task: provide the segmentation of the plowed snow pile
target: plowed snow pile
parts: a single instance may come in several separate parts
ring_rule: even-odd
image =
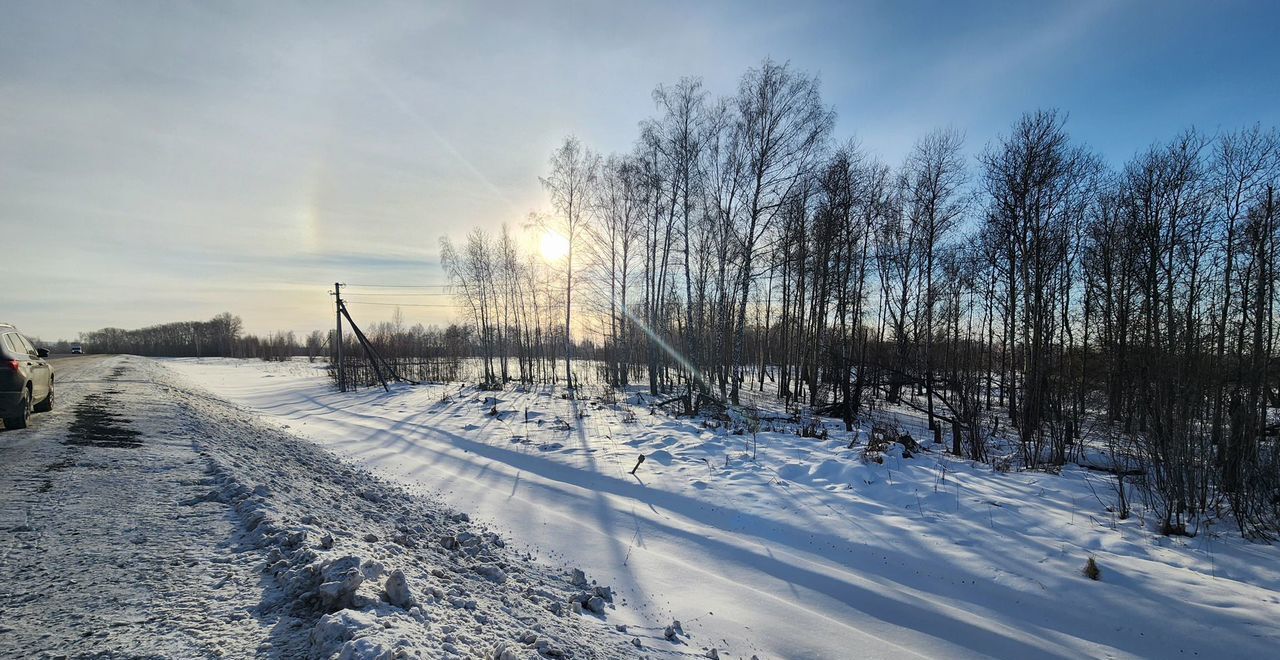
[[[611,658],[636,650],[630,640],[602,619],[613,606],[608,589],[528,560],[506,544],[500,536],[471,523],[465,513],[452,512],[438,502],[412,496],[396,486],[338,460],[319,447],[248,420],[227,405],[181,389],[156,374],[170,389],[174,401],[202,424],[197,448],[210,462],[212,488],[201,501],[231,505],[242,525],[242,543],[262,554],[266,576],[274,583],[260,606],[279,614],[272,642],[283,654],[349,658],[423,657],[428,658]],[[582,602],[607,594],[594,617],[577,616]]]

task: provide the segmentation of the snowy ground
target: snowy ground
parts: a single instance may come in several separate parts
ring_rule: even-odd
[[[54,412],[37,416],[32,430],[0,431],[0,657],[147,657],[484,658],[665,656],[649,642],[662,638],[662,628],[618,630],[611,614],[621,606],[602,583],[523,556],[508,537],[487,530],[434,499],[415,496],[200,390],[195,390],[158,363],[137,357],[86,357],[57,363],[58,404]]]
[[[802,438],[784,423],[759,435],[756,459],[751,460],[750,437],[649,411],[647,406],[568,401],[548,391],[491,393],[436,385],[337,394],[313,364],[224,360],[166,360],[194,391],[205,391],[424,494],[436,494],[554,566],[579,566],[619,594],[608,621],[644,631],[644,649],[698,655],[713,647],[723,657],[833,658],[856,657],[1268,657],[1280,641],[1280,557],[1275,547],[1242,542],[1232,529],[1208,529],[1192,540],[1155,536],[1140,517],[1117,522],[1106,509],[1112,498],[1105,477],[1072,467],[1060,474],[1000,473],[929,451],[869,464],[843,431],[822,440]],[[656,631],[678,619],[686,633],[670,644]],[[1103,578],[1095,583],[1080,574],[1089,556],[1098,560]],[[628,475],[639,453],[648,457],[635,476]]]

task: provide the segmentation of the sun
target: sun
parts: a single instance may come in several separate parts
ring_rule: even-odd
[[[553,262],[558,261],[563,258],[568,254],[570,247],[569,241],[561,234],[552,230],[545,230],[540,243],[540,251],[543,258],[549,262]]]

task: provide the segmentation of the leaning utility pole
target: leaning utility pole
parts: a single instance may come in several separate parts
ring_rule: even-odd
[[[333,293],[335,297],[336,319],[336,330],[335,337],[337,379],[340,392],[346,392],[346,387],[343,354],[342,316],[343,308],[343,304],[340,295],[341,283],[335,282],[335,287]]]
[[[392,375],[399,378],[372,345],[354,321],[344,305],[339,308],[341,313],[352,327],[353,332],[364,351],[377,377],[384,387],[385,391],[389,393],[389,387],[381,369],[385,366]]]

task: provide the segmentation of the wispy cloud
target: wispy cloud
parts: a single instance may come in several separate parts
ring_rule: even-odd
[[[1119,154],[1178,125],[1195,122],[1277,121],[1277,87],[1257,84],[1280,55],[1268,31],[1278,12],[1269,3],[1213,5],[1124,2],[951,4],[898,2],[842,3],[398,3],[366,5],[273,2],[126,4],[20,3],[7,6],[0,24],[0,229],[50,244],[46,254],[25,250],[7,256],[7,316],[41,335],[70,336],[80,330],[234,311],[255,331],[328,325],[326,287],[336,278],[439,282],[434,256],[440,235],[517,222],[546,202],[537,181],[557,140],[572,132],[603,152],[631,148],[638,122],[652,113],[651,89],[684,75],[702,76],[713,93],[730,93],[742,71],[767,55],[821,75],[828,98],[841,112],[840,138],[853,134],[894,162],[918,135],[938,125],[955,124],[977,148],[1024,110],[1051,103],[1072,111],[1072,131]]]

